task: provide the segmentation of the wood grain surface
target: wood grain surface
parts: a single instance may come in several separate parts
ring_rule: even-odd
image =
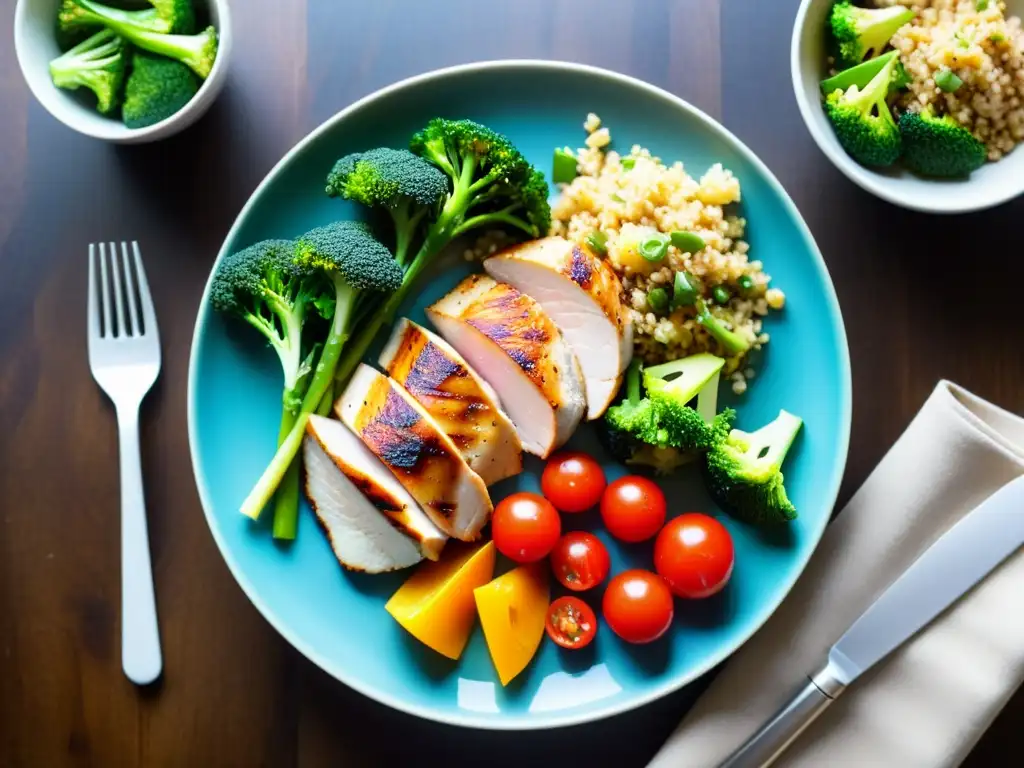
[[[771,167],[798,204],[820,245],[838,290],[851,345],[854,376],[854,432],[840,504],[845,501],[899,434],[940,378],[949,378],[1017,413],[1024,411],[1024,360],[1018,292],[1024,281],[1020,234],[1024,200],[976,215],[944,219],[910,213],[880,202],[847,182],[816,149],[799,118],[789,82],[788,46],[797,0],[519,0],[513,1],[247,0],[233,4],[235,47],[229,85],[207,116],[184,134],[156,145],[116,148],[79,136],[56,122],[32,99],[17,67],[9,27],[0,50],[0,650],[0,766],[402,766],[424,756],[443,757],[446,765],[515,765],[567,761],[580,765],[642,766],[698,693],[695,687],[600,725],[524,735],[456,731],[392,712],[337,683],[293,650],[250,606],[219,556],[200,509],[188,455],[185,394],[189,346],[199,296],[213,259],[238,210],[270,167],[305,133],[355,99],[403,77],[446,65],[490,58],[531,57],[579,61],[622,71],[668,89],[721,119]],[[165,367],[142,412],[142,443],[151,539],[165,659],[165,681],[140,694],[121,674],[119,660],[118,486],[114,413],[88,372],[84,328],[87,242],[123,238],[140,240],[160,320]],[[972,754],[969,767],[1024,764],[1024,694],[1018,693]],[[9,21],[15,0],[0,0]]]

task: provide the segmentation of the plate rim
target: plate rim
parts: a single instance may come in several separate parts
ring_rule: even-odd
[[[822,515],[821,522],[811,533],[812,542],[800,560],[794,576],[785,583],[778,601],[767,605],[752,623],[752,630],[739,641],[728,645],[689,676],[663,681],[646,693],[626,701],[575,714],[483,718],[473,714],[450,713],[406,701],[351,678],[346,671],[326,659],[300,639],[264,602],[235,560],[214,522],[208,490],[200,475],[195,420],[197,349],[205,328],[204,316],[213,275],[253,205],[287,165],[323,134],[355,112],[377,100],[434,81],[471,72],[503,70],[520,70],[574,72],[639,89],[684,111],[718,134],[760,172],[779,196],[804,239],[824,278],[826,305],[837,322],[840,371],[840,406],[839,453],[825,497],[831,513],[834,509],[847,463],[852,419],[852,372],[845,324],[828,267],[809,228],[789,194],[767,165],[742,141],[716,119],[675,94],[635,77],[600,67],[561,60],[526,58],[476,61],[436,69],[402,79],[366,94],[332,115],[302,137],[272,167],[246,200],[225,237],[212,265],[200,299],[190,349],[187,388],[187,427],[193,475],[207,525],[224,561],[239,587],[262,616],[288,643],[327,674],[357,692],[394,710],[446,725],[492,731],[525,731],[567,727],[599,721],[643,707],[691,684],[729,658],[761,629],[791,592],[817,548],[832,514]]]

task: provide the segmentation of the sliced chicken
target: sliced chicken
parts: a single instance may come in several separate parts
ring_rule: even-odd
[[[633,328],[629,308],[621,301],[621,285],[613,270],[582,243],[575,243],[560,237],[546,237],[514,246],[487,259],[483,266],[494,279],[507,283],[536,300],[557,326],[579,362],[583,377],[588,410],[587,418],[592,420],[602,416],[618,390],[622,377],[632,358]]]
[[[375,573],[397,570],[416,564],[424,557],[437,561],[447,538],[430,520],[384,465],[339,421],[313,415],[310,419],[303,445],[306,493],[317,516],[325,530],[337,559],[348,569]]]
[[[378,362],[393,379],[405,388],[435,420],[456,446],[469,465],[488,486],[522,471],[522,447],[513,425],[501,410],[497,396],[489,385],[483,381],[451,346],[432,332],[403,317],[397,324]]]
[[[543,458],[566,442],[582,418],[585,408],[579,365],[553,322],[536,301],[504,283],[499,283],[484,275],[474,275],[467,278],[441,300],[427,309],[427,314],[443,336],[497,392],[502,405],[514,424],[525,449]]]
[[[446,534],[467,541],[476,539],[491,513],[492,507],[485,483],[468,465],[456,446],[421,405],[398,383],[363,363],[334,407],[338,416],[388,468],[438,527]]]

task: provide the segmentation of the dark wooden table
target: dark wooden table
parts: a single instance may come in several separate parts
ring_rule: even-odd
[[[798,116],[789,81],[788,42],[798,0],[558,0],[390,2],[245,0],[234,4],[235,46],[229,85],[209,114],[188,132],[158,145],[116,148],[73,134],[36,105],[20,76],[9,36],[0,47],[0,659],[0,765],[33,768],[60,766],[309,766],[404,765],[424,756],[442,756],[448,764],[513,765],[560,755],[576,764],[644,765],[695,695],[689,690],[596,727],[523,735],[455,731],[390,711],[339,684],[293,650],[256,612],[233,581],[208,532],[192,478],[185,425],[187,359],[197,305],[210,265],[236,213],[265,173],[304,134],[354,99],[401,78],[446,65],[490,58],[557,58],[599,65],[643,78],[719,117],[772,168],[802,210],[828,262],[843,308],[853,357],[855,416],[842,504],[901,431],[940,378],[950,378],[1015,412],[1024,411],[1020,291],[1024,276],[1020,252],[1024,199],[972,217],[938,218],[913,214],[880,202],[846,182],[813,145]],[[142,434],[152,547],[167,674],[160,687],[140,693],[123,678],[119,661],[118,486],[114,413],[88,372],[84,331],[86,242],[123,238],[141,239],[160,321],[165,360],[161,380],[144,405]],[[1024,763],[1024,694],[1018,694],[974,751],[971,767]],[[8,20],[15,0],[1,0]]]

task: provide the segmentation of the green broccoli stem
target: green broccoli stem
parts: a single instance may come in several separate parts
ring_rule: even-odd
[[[293,458],[274,496],[273,535],[275,539],[292,540],[296,537],[297,531],[300,485],[300,462]],[[295,411],[286,405],[282,410],[282,416],[279,431],[278,445],[280,446],[288,437],[296,421]]]
[[[289,468],[299,452],[309,417],[319,406],[332,385],[337,365],[350,334],[350,323],[358,296],[358,291],[343,281],[339,275],[335,275],[336,303],[334,318],[314,373],[290,431],[280,442],[276,453],[260,478],[241,505],[241,513],[256,520],[282,482]]]
[[[749,348],[749,343],[737,334],[729,330],[711,313],[706,304],[701,298],[696,301],[697,315],[697,320],[719,343],[727,354],[734,356],[746,352]]]
[[[627,399],[629,403],[636,405],[640,402],[641,396],[641,379],[642,365],[639,359],[634,358],[631,362],[627,371],[626,383],[627,385]]]

